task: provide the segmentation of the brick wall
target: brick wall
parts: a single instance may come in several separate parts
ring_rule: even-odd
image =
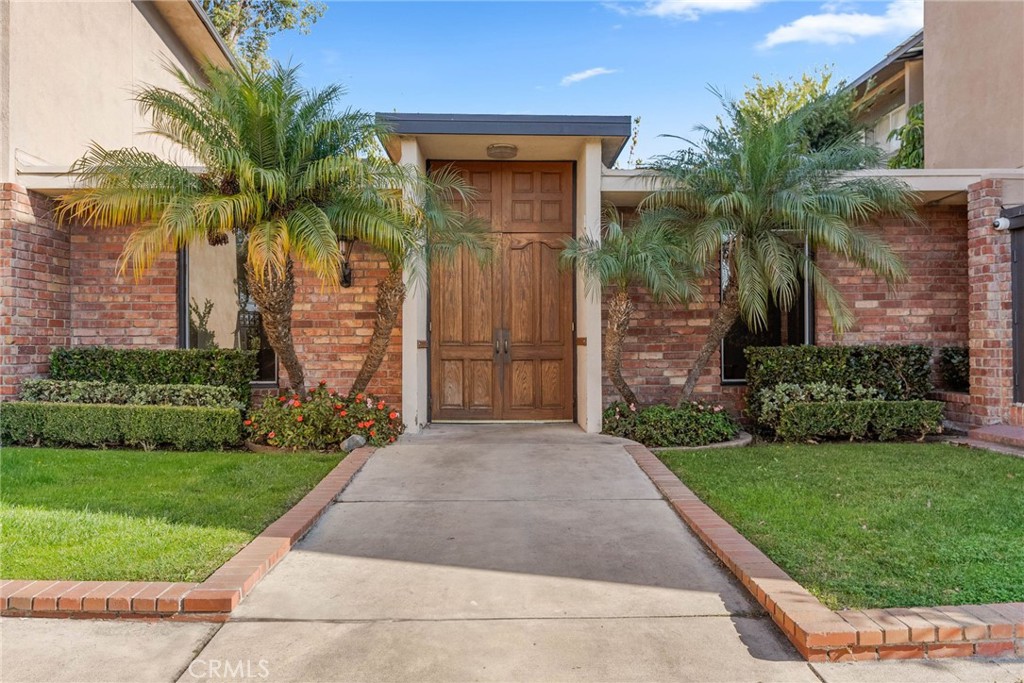
[[[970,382],[971,412],[977,424],[992,424],[1009,420],[1012,415],[1012,358],[1011,238],[1010,233],[995,231],[991,224],[999,215],[1002,193],[1002,182],[997,179],[987,179],[968,187],[968,254],[970,325]]]
[[[829,254],[819,254],[818,262],[854,308],[857,322],[840,340],[833,333],[829,316],[819,301],[816,312],[816,339],[818,344],[921,343],[937,346],[968,343],[967,216],[963,207],[923,208],[920,223],[888,220],[876,227],[902,259],[911,277],[893,293],[882,280]],[[703,303],[687,305],[657,305],[644,292],[634,291],[636,312],[623,355],[623,375],[642,403],[675,402],[688,371],[706,337],[712,316],[718,308],[718,272],[705,282]],[[736,413],[742,409],[745,386],[720,384],[721,360],[716,352],[700,380],[694,397],[720,402]],[[603,391],[606,404],[619,398],[606,378]]]
[[[68,345],[70,330],[70,279],[69,240],[67,231],[56,225],[52,217],[52,201],[15,184],[0,184],[0,399],[16,398],[22,379],[43,375],[48,371],[48,358],[52,347]]]
[[[345,391],[349,389],[362,364],[372,332],[376,311],[375,304],[377,283],[388,273],[386,259],[359,244],[353,252],[353,286],[349,288],[327,287],[311,273],[300,266],[296,268],[296,295],[293,313],[293,330],[298,355],[304,366],[307,384],[311,386],[324,379],[330,387]],[[371,383],[369,391],[382,397],[390,404],[401,407],[401,320],[393,333],[387,357]],[[286,383],[286,374],[281,368],[282,384]]]
[[[129,272],[122,276],[118,274],[119,258],[130,229],[126,228],[99,230],[75,225],[71,234],[71,344],[76,345],[107,345],[117,347],[174,348],[177,344],[177,258],[175,254],[165,254],[159,257],[155,264],[137,279]]]

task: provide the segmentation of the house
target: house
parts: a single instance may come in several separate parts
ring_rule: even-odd
[[[501,235],[497,260],[485,270],[461,260],[423,286],[411,288],[387,359],[369,389],[400,405],[410,430],[441,420],[566,420],[600,431],[602,408],[615,396],[602,371],[603,302],[587,292],[581,277],[558,267],[560,245],[567,236],[598,233],[604,201],[631,210],[650,190],[643,173],[613,168],[630,135],[630,116],[535,116],[391,113],[377,115],[394,130],[386,149],[392,161],[425,170],[449,162],[461,168],[480,195],[475,208]],[[924,18],[929,60],[895,58],[877,72],[894,86],[901,81],[888,68],[903,69],[903,100],[920,86],[928,115],[926,142],[926,169],[876,171],[901,177],[919,193],[921,222],[884,221],[875,227],[904,259],[911,280],[894,293],[875,277],[831,255],[818,258],[858,313],[856,325],[840,339],[834,336],[825,308],[807,291],[793,311],[775,311],[766,333],[736,330],[703,375],[696,394],[740,408],[744,394],[742,349],[747,344],[911,343],[972,346],[970,395],[948,396],[949,417],[965,424],[1024,424],[1024,387],[1017,379],[1024,364],[1024,339],[1014,343],[1012,283],[1024,276],[1011,271],[1011,235],[992,226],[1004,208],[1024,204],[1024,109],[1012,106],[1022,78],[1024,17],[1012,3],[961,3],[928,0]],[[54,226],[48,199],[69,181],[62,174],[90,137],[117,146],[137,139],[129,102],[115,131],[79,122],[60,148],[46,147],[10,124],[12,145],[1,168],[0,222],[3,299],[3,396],[12,397],[21,378],[45,372],[48,349],[64,344],[260,346],[259,328],[231,247],[196,246],[176,258],[170,254],[138,282],[116,277],[116,260],[124,233]],[[371,330],[376,283],[388,272],[385,258],[356,246],[350,286],[327,290],[307,270],[296,269],[295,346],[309,377],[345,390],[359,369]],[[717,308],[720,279],[714,274],[706,280],[703,304],[659,307],[641,296],[622,371],[643,401],[674,401]],[[198,56],[228,58],[190,2],[124,3],[134,34],[153,35],[150,53],[138,49],[122,58],[144,60],[153,79],[160,78],[151,51],[166,50],[192,69]],[[78,100],[57,103],[54,87],[34,101],[23,90],[5,112],[28,105],[38,110],[19,118],[45,127],[97,97],[114,110],[133,80],[127,72],[97,91],[67,83],[69,94],[84,93]],[[258,386],[271,390],[287,382],[265,349]],[[26,80],[44,69],[21,67],[11,72]],[[23,10],[8,1],[11,17]],[[985,20],[962,19],[966,10]],[[896,52],[911,55],[909,42]],[[973,50],[957,49],[969,39]]]

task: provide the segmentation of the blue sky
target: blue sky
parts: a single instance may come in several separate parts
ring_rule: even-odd
[[[519,1],[513,2],[468,1],[458,2],[329,2],[327,12],[307,36],[292,32],[276,36],[271,45],[272,58],[303,65],[303,77],[310,87],[338,81],[348,87],[348,105],[370,111],[470,113],[631,115],[642,117],[637,157],[646,158],[675,149],[679,142],[657,137],[661,134],[689,135],[697,123],[712,122],[720,108],[708,84],[739,97],[755,72],[766,78],[787,78],[829,64],[840,78],[854,79],[884,57],[887,52],[921,26],[921,0],[786,2],[767,0],[668,0],[601,2]]]

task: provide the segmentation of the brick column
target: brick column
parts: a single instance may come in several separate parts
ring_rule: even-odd
[[[1002,194],[1002,180],[986,179],[968,186],[968,263],[969,285],[970,407],[970,415],[976,423],[984,425],[1008,422],[1011,412],[1013,387],[1011,269],[1011,241],[1009,233],[996,231],[992,224],[999,214]]]
[[[31,377],[45,376],[48,371],[49,354],[53,347],[68,345],[70,330],[70,245],[68,231],[58,226],[52,218],[52,202],[44,196],[28,192],[23,186],[3,182],[0,186],[0,401],[16,398],[22,380]]]

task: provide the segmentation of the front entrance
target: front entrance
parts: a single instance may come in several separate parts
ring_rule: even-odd
[[[483,266],[462,254],[451,263],[434,266],[430,284],[430,403],[432,420],[569,420],[573,418],[573,283],[571,272],[558,267],[563,242],[574,233],[572,164],[559,162],[459,162],[454,164],[478,191],[474,213],[491,224],[498,247],[491,263]]]

